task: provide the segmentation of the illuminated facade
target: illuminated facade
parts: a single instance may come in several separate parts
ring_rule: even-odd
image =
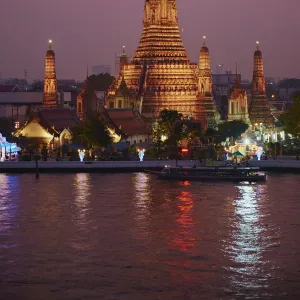
[[[254,67],[252,84],[251,93],[251,102],[249,108],[249,116],[253,127],[256,128],[261,124],[266,128],[271,128],[274,124],[274,119],[271,113],[270,105],[267,99],[266,92],[264,72],[262,52],[259,49],[259,42],[257,42],[257,48],[254,54]]]
[[[204,35],[203,40],[203,45],[200,51],[199,65],[198,76],[198,80],[199,98],[203,104],[204,108],[200,111],[202,114],[199,119],[205,121],[204,124],[211,128],[217,127],[217,124],[220,120],[220,114],[218,113],[215,101],[213,97],[212,84],[212,77],[209,50],[206,45],[206,38]]]
[[[52,42],[53,41],[49,40],[49,48],[46,54],[45,69],[44,89],[43,100],[43,108],[57,108],[58,106],[57,82],[56,76],[55,59],[55,54],[53,50],[52,49]]]
[[[176,0],[146,0],[144,9],[143,32],[137,49],[131,62],[122,65],[119,77],[109,90],[107,96],[110,102],[115,96],[123,80],[128,90],[134,95],[130,98],[136,101],[133,107],[138,107],[140,112],[146,117],[150,119],[156,118],[161,110],[165,109],[171,109],[176,110],[186,115],[193,116],[195,119],[203,121],[204,100],[199,97],[198,78],[197,79],[198,66],[190,62],[185,49],[180,35],[177,14]]]
[[[43,109],[36,113],[34,113],[30,116],[22,127],[18,129],[14,135],[19,138],[20,143],[23,145],[46,145],[50,148],[53,149],[62,145],[71,143],[73,136],[70,128],[74,128],[79,126],[80,122],[74,110],[67,109],[61,108],[55,109]]]
[[[228,121],[238,120],[242,120],[246,123],[250,124],[250,121],[248,111],[248,96],[246,90],[241,88],[240,83],[238,76],[238,74],[236,74],[236,78],[234,88],[228,102]]]

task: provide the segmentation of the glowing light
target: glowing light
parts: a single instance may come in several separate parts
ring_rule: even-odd
[[[181,151],[183,153],[187,153],[189,150],[186,148],[182,148]]]
[[[79,155],[80,161],[83,162],[85,155],[85,150],[84,149],[82,150],[79,149],[78,151]]]
[[[142,162],[144,158],[145,153],[145,149],[138,149],[138,153],[140,161]]]
[[[17,152],[21,150],[16,144],[17,143],[11,143],[7,142],[5,136],[4,138],[0,132],[0,161],[2,162],[6,160],[6,156],[8,153],[11,157],[12,154],[16,156],[15,157],[17,156]]]
[[[258,149],[256,153],[258,161],[259,160],[260,162],[261,158],[263,151],[262,149]]]
[[[248,145],[250,144],[250,141],[247,137],[244,141],[245,144]]]
[[[167,140],[167,136],[163,135],[161,137],[161,141],[163,142]]]

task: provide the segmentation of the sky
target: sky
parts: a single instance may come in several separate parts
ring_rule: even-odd
[[[1,7],[0,14],[0,78],[15,77],[24,78],[24,71],[26,67],[29,80],[43,78],[45,54],[48,47],[48,39],[52,39],[56,56],[57,78],[62,79],[71,79],[82,80],[86,75],[87,65],[110,64],[114,70],[115,56],[125,44],[128,53],[133,54],[138,44],[142,30],[144,0],[0,0]],[[180,28],[185,28],[182,36],[185,47],[192,62],[197,62],[203,34],[207,36],[207,42],[211,55],[213,73],[217,64],[224,64],[224,69],[235,70],[236,62],[244,78],[251,78],[253,54],[258,39],[263,53],[265,66],[265,75],[275,77],[300,77],[300,29],[299,20],[300,0],[177,0],[179,23]]]

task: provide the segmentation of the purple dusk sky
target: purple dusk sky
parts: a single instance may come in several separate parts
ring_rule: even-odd
[[[114,57],[121,49],[124,44],[131,55],[137,46],[142,30],[142,24],[144,0],[1,0],[0,21],[0,73],[2,78],[11,77],[24,77],[24,69],[27,68],[29,79],[43,78],[45,53],[47,49],[47,42],[49,38],[53,39],[56,56],[57,75],[59,79],[84,79],[86,72],[86,65],[109,64],[114,68]],[[300,0],[178,0],[179,19],[180,27],[184,29],[183,38],[185,47],[192,62],[197,62],[203,34],[207,36],[207,44],[210,50],[212,61],[212,71],[218,63],[224,64],[224,68],[234,70],[237,61],[244,78],[250,78],[252,70],[252,58],[256,40],[260,40],[260,45],[264,58],[266,76],[281,77],[293,77],[300,76],[300,42],[299,38],[300,30],[299,20]]]

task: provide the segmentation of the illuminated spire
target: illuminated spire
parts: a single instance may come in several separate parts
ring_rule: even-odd
[[[259,48],[259,43],[257,40],[256,45],[256,49],[254,53],[253,68],[253,73],[251,93],[251,101],[249,109],[249,115],[252,125],[263,123],[266,128],[272,126],[274,119],[271,113],[269,103],[267,99],[266,92],[266,87],[264,73],[263,58],[261,50]]]
[[[199,69],[202,70],[207,70],[209,74],[209,76],[211,75],[210,56],[208,47],[206,45],[206,36],[203,36],[203,45],[200,51],[199,65]]]
[[[144,17],[144,26],[141,39],[138,48],[134,54],[133,63],[141,63],[157,61],[173,61],[190,63],[181,38],[177,15],[177,9],[176,0],[145,0]]]
[[[128,54],[126,54],[126,49],[125,44],[122,49],[122,54],[123,56]]]
[[[129,63],[128,58],[126,51],[126,47],[124,46],[123,45],[122,53],[120,57],[120,76],[121,74],[123,75],[124,70],[125,66]]]
[[[52,40],[49,40],[48,43],[49,48],[46,54],[45,67],[44,91],[43,100],[43,108],[57,108],[58,106],[57,84],[56,74],[55,61],[55,54],[53,50],[52,49]]]

